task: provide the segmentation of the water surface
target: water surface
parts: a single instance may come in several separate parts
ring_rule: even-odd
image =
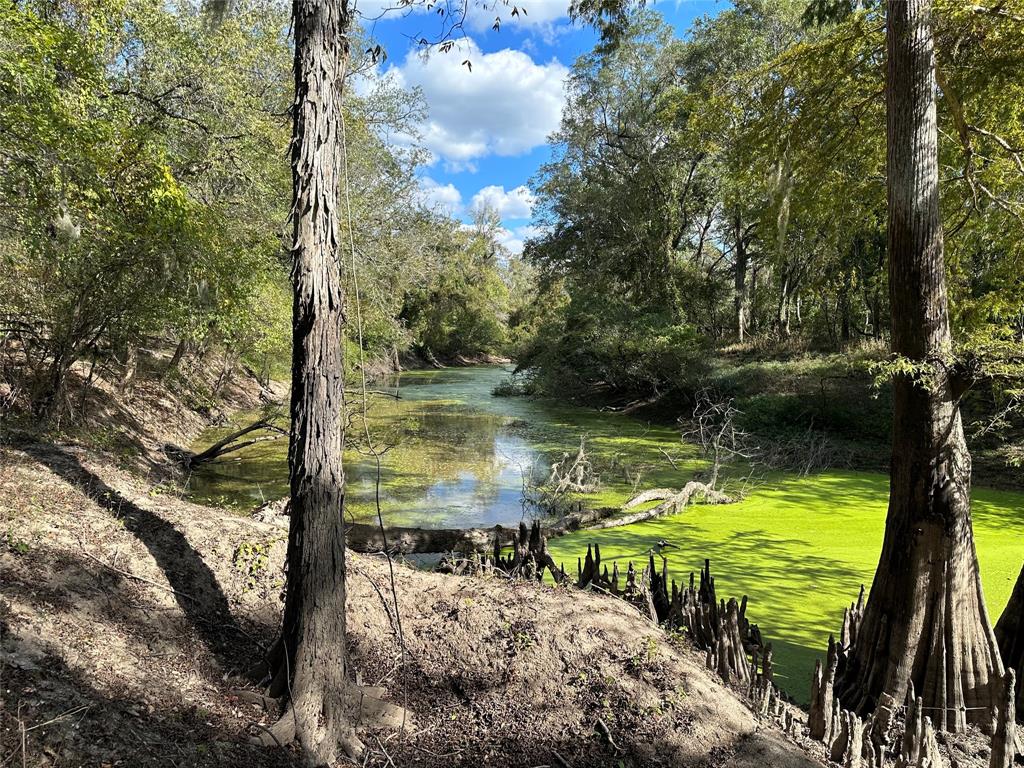
[[[551,463],[576,450],[583,439],[601,477],[600,490],[583,498],[587,504],[615,504],[627,499],[634,487],[651,487],[659,482],[677,482],[696,467],[694,449],[683,444],[678,431],[613,414],[519,397],[492,397],[492,389],[511,375],[505,367],[475,367],[413,372],[376,385],[367,400],[367,420],[374,449],[381,452],[381,505],[387,524],[432,527],[462,527],[513,524],[537,511],[525,503],[524,488],[549,475]],[[189,493],[198,500],[246,509],[287,494],[287,439],[259,443],[197,471],[189,481]],[[350,406],[355,412],[346,455],[347,515],[356,521],[375,518],[376,462],[363,439],[361,397],[350,392]],[[197,451],[252,420],[259,414],[248,413],[237,416],[229,426],[208,430],[193,447]],[[659,448],[676,462],[676,470]]]
[[[367,420],[375,446],[386,448],[381,460],[381,510],[386,524],[457,527],[515,523],[536,511],[524,505],[524,480],[546,477],[552,462],[577,449],[582,436],[600,478],[600,489],[582,499],[589,505],[619,505],[638,489],[681,486],[704,466],[693,448],[682,443],[679,431],[615,414],[521,398],[494,398],[490,391],[509,374],[505,368],[454,369],[406,374],[397,382],[399,397],[371,396]],[[883,474],[834,470],[805,477],[775,473],[732,484],[744,497],[737,505],[693,506],[676,516],[622,528],[573,534],[550,542],[552,553],[571,573],[590,542],[600,542],[605,561],[645,563],[652,549],[666,559],[671,575],[682,580],[710,556],[720,597],[750,595],[750,616],[776,648],[780,685],[799,701],[806,701],[815,657],[822,656],[829,632],[837,632],[844,606],[855,600],[860,583],[870,584],[882,542],[889,481]],[[973,495],[975,534],[986,597],[993,622],[1005,605],[1024,556],[1024,493],[976,489]],[[287,493],[286,440],[258,444],[193,476],[190,489],[197,498],[246,508]],[[360,442],[361,420],[357,416],[350,432],[354,448],[347,453],[348,515],[356,519],[373,518],[376,463]],[[237,425],[204,434],[201,448]],[[659,540],[673,544],[661,550]]]

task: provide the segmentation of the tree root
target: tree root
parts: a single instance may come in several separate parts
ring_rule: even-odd
[[[402,707],[383,700],[385,688],[370,686],[357,686],[353,684],[349,686],[343,697],[342,706],[345,724],[334,734],[307,734],[299,726],[299,718],[293,704],[289,704],[279,719],[269,727],[261,724],[254,724],[261,732],[251,737],[250,742],[265,747],[282,747],[298,740],[311,756],[319,757],[330,751],[320,742],[324,739],[335,738],[342,749],[352,760],[360,760],[364,748],[356,729],[378,729],[401,730],[414,729],[414,721],[410,712]],[[260,704],[267,708],[272,705],[280,705],[281,699],[268,696],[242,688],[233,693],[242,700]]]

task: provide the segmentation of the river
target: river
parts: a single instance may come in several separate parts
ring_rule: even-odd
[[[535,513],[523,496],[531,478],[545,478],[553,461],[578,449],[581,438],[599,476],[599,488],[582,499],[590,506],[620,505],[637,489],[681,486],[703,467],[695,448],[683,443],[678,430],[619,415],[518,397],[495,397],[491,391],[510,374],[502,367],[477,367],[406,373],[399,378],[373,385],[381,393],[368,396],[367,411],[374,451],[381,453],[380,509],[387,525],[458,527],[512,524]],[[837,631],[844,606],[855,599],[860,583],[870,584],[882,540],[888,487],[884,474],[847,471],[827,471],[806,477],[776,473],[745,477],[741,502],[724,506],[692,506],[677,516],[622,528],[573,534],[551,542],[551,551],[571,572],[589,542],[600,542],[604,560],[646,562],[650,548],[663,539],[673,544],[663,552],[672,575],[682,580],[710,556],[719,596],[750,596],[749,616],[775,646],[780,685],[799,701],[807,701],[814,657],[823,655],[829,631]],[[989,610],[994,622],[1005,605],[1024,556],[1024,493],[978,489],[973,493],[976,540]],[[195,500],[246,509],[281,496],[287,492],[287,447],[285,439],[258,443],[192,475],[188,491]],[[375,520],[376,459],[364,443],[358,414],[346,458],[348,518]],[[232,425],[206,432],[194,448],[202,448],[254,415],[242,413]]]

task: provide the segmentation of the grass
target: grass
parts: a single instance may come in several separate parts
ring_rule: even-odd
[[[815,658],[823,656],[829,632],[838,633],[844,606],[855,600],[860,584],[870,585],[882,541],[888,490],[887,477],[875,473],[829,472],[808,477],[773,480],[734,506],[692,506],[679,515],[623,528],[573,534],[548,543],[554,557],[573,573],[577,556],[585,554],[588,543],[600,543],[603,562],[632,560],[639,565],[647,562],[647,551],[662,538],[677,546],[664,550],[672,576],[683,581],[709,557],[719,597],[749,595],[748,616],[774,645],[780,686],[801,703],[807,703]],[[990,616],[994,622],[1006,604],[1024,555],[1024,494],[981,490],[974,492],[974,522],[976,541]]]

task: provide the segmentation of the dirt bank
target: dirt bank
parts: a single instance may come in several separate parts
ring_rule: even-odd
[[[231,675],[257,658],[278,627],[285,531],[283,523],[253,521],[167,496],[110,462],[77,448],[0,449],[0,628],[0,672],[3,689],[0,760],[21,764],[23,732],[25,765],[280,766],[298,764],[292,750],[260,750],[245,743],[256,722],[270,723],[273,716],[234,697]],[[442,576],[399,567],[395,578],[406,651],[397,640],[387,563],[371,556],[350,556],[349,630],[354,667],[365,683],[385,685],[390,699],[406,705],[416,721],[413,732],[368,734],[369,765],[472,766],[479,765],[532,766],[557,764],[556,752],[570,765],[810,766],[816,764],[777,731],[760,725],[742,702],[705,672],[700,658],[675,643],[622,602],[589,593],[572,595],[530,584]],[[607,725],[615,747],[594,729],[598,719]]]
[[[27,403],[16,401],[5,411],[0,411],[0,442],[17,445],[39,442],[78,446],[102,454],[119,465],[157,480],[170,469],[164,449],[167,445],[188,446],[206,426],[225,422],[235,411],[269,407],[287,400],[287,385],[280,382],[261,383],[255,375],[222,348],[185,358],[175,369],[168,369],[174,348],[154,343],[153,347],[140,349],[131,369],[112,360],[96,368],[82,361],[70,370],[64,409],[51,422],[40,426],[27,411]]]

